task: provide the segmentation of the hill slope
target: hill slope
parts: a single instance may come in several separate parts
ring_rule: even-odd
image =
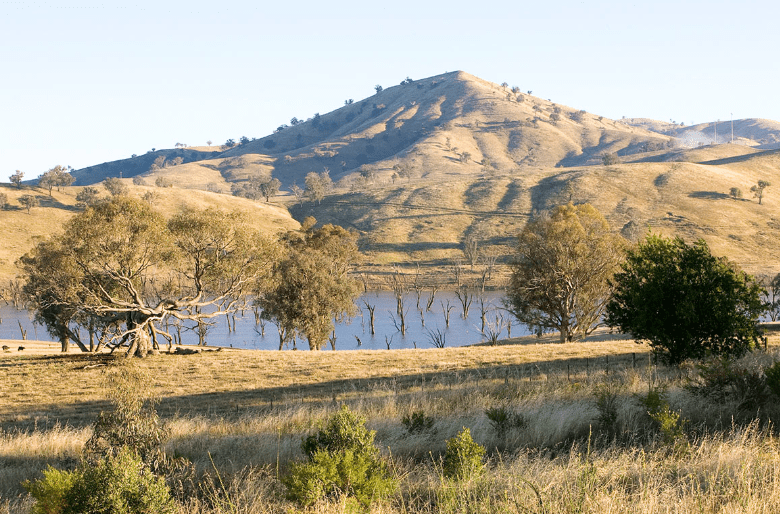
[[[18,272],[15,262],[35,245],[49,235],[60,231],[65,222],[81,210],[76,207],[75,197],[82,188],[73,186],[52,191],[52,197],[48,196],[48,191],[39,188],[25,187],[20,189],[0,185],[0,193],[6,194],[9,199],[9,204],[4,210],[0,210],[0,224],[3,244],[0,248],[0,282],[12,279]],[[253,202],[245,199],[203,191],[185,191],[174,188],[151,188],[132,185],[129,180],[125,180],[132,195],[141,195],[148,191],[154,191],[155,195],[154,206],[166,216],[171,216],[185,207],[205,208],[213,207],[244,212],[256,225],[262,232],[271,233],[298,228],[299,224],[290,217],[286,209],[277,205]],[[40,206],[32,208],[29,213],[19,204],[18,198],[25,194],[33,194],[39,199]]]

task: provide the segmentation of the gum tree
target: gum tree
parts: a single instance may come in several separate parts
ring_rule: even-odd
[[[553,330],[560,331],[560,342],[570,342],[585,337],[600,325],[605,306],[611,295],[609,280],[623,258],[624,239],[612,233],[602,215],[590,204],[574,205],[570,203],[555,208],[550,214],[529,222],[519,236],[505,306],[518,320],[537,333]]]
[[[83,351],[85,347],[73,326],[97,325],[118,327],[112,341],[116,346],[128,345],[127,354],[143,357],[156,345],[158,332],[170,339],[160,328],[167,318],[194,323],[235,311],[245,305],[246,295],[257,286],[256,281],[270,270],[274,248],[252,229],[241,215],[212,209],[201,211],[187,210],[167,221],[146,203],[124,196],[118,196],[88,208],[68,222],[62,235],[50,238],[20,260],[26,279],[25,291],[36,314],[67,349],[67,338],[74,339]]]

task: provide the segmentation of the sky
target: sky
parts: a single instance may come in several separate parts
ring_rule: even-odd
[[[419,79],[458,69],[496,83],[504,82],[540,97],[610,118],[637,117],[691,123],[747,118],[780,119],[777,21],[780,17],[780,5],[773,0],[662,0],[638,2],[627,0],[464,1],[458,0],[315,1],[70,1],[0,1],[0,182],[20,169],[28,180],[57,165],[84,167],[182,143],[194,146],[268,135],[281,124],[338,109],[348,97],[357,100],[373,95],[376,83],[389,88],[408,77]]]

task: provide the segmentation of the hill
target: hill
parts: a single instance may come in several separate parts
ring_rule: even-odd
[[[73,172],[80,184],[98,182],[108,176],[135,177],[148,187],[156,183],[174,187],[155,190],[196,202],[218,197],[226,205],[246,201],[215,193],[229,193],[233,185],[254,177],[279,179],[288,190],[295,184],[303,186],[307,173],[328,171],[336,186],[320,203],[292,198],[283,191],[274,201],[287,205],[293,217],[299,221],[307,216],[353,228],[361,234],[360,247],[369,255],[368,264],[449,266],[453,259],[463,259],[462,243],[467,236],[476,239],[487,253],[506,259],[515,236],[529,218],[554,205],[568,201],[593,203],[605,214],[613,227],[634,238],[650,229],[691,239],[705,237],[716,253],[730,256],[751,271],[774,274],[773,256],[777,252],[779,210],[771,186],[761,206],[751,199],[733,200],[727,194],[735,186],[748,195],[750,187],[762,179],[780,185],[777,151],[765,149],[780,141],[780,123],[767,120],[734,120],[735,139],[745,144],[708,144],[710,124],[687,126],[639,118],[611,120],[457,71],[388,87],[365,99],[346,102],[340,109],[280,127],[272,134],[233,146],[193,147],[162,150]],[[604,166],[602,156],[616,153],[621,163]],[[718,124],[719,142],[726,133],[726,121]],[[45,223],[50,230],[58,225],[55,217]],[[287,223],[293,223],[284,212],[276,212]],[[29,236],[13,231],[28,243]]]
[[[20,189],[0,184],[0,193],[4,193],[9,198],[7,207],[0,211],[0,222],[3,244],[0,248],[0,283],[12,279],[18,272],[15,265],[16,260],[50,234],[58,232],[67,220],[80,211],[76,204],[75,197],[82,188],[73,186],[64,188],[60,191],[54,189],[50,198],[47,190],[26,186]],[[156,194],[154,206],[166,216],[171,216],[185,207],[207,208],[212,207],[245,212],[263,232],[272,233],[282,230],[292,230],[299,226],[284,207],[272,204],[258,203],[241,198],[204,191],[183,190],[175,188],[154,188],[132,185],[130,180],[125,179],[132,195],[142,195],[149,190]],[[32,194],[38,198],[40,205],[31,209],[29,213],[19,204],[18,198],[26,194]]]

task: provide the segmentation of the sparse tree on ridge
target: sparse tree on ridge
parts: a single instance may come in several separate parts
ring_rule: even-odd
[[[609,281],[623,258],[624,240],[611,232],[605,218],[590,204],[574,205],[570,204],[556,208],[548,215],[527,223],[520,235],[514,261],[511,265],[512,272],[511,281],[507,291],[506,307],[519,321],[538,333],[553,330],[560,331],[560,342],[569,342],[585,337],[599,326],[604,309],[611,296]]]
[[[377,94],[379,94],[383,89],[383,87],[381,85],[377,84],[374,88]]]
[[[21,170],[17,170],[14,174],[10,176],[10,182],[17,186],[17,189],[21,189],[24,175],[24,172],[19,171]]]

